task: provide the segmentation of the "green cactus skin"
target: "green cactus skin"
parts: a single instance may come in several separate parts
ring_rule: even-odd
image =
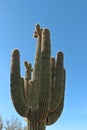
[[[40,86],[39,93],[39,98],[40,96],[39,100],[38,115],[38,119],[41,121],[45,119],[46,119],[47,115],[48,115],[49,107],[51,92],[51,84],[50,80],[51,78],[50,59],[51,55],[50,57],[51,53],[50,55],[51,52],[50,47],[51,49],[50,44],[50,40],[49,31],[47,29],[43,29],[42,31],[41,44],[41,63],[40,78],[40,84],[39,88]]]
[[[46,125],[50,125],[54,123],[60,116],[63,110],[64,104],[65,83],[66,72],[65,72],[63,60],[64,60],[64,56],[62,52],[58,52],[56,60],[54,57],[51,57],[51,51],[50,38],[50,34],[49,30],[45,28],[41,29],[39,24],[37,24],[36,27],[36,29],[34,33],[34,37],[37,38],[36,54],[35,57],[34,67],[32,70],[32,65],[26,61],[24,63],[26,70],[25,74],[25,78],[21,77],[20,70],[20,53],[18,49],[13,50],[12,54],[11,63],[10,83],[11,89],[11,95],[13,104],[17,112],[22,116],[26,118],[28,127],[28,130],[44,130],[46,129]]]

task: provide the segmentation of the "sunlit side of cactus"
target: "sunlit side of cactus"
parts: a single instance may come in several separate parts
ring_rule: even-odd
[[[63,57],[64,57],[62,52],[58,52],[56,60],[54,57],[51,57],[51,52],[50,37],[50,33],[48,29],[44,28],[45,29],[40,29],[40,27],[37,23],[36,28],[36,30],[34,34],[34,37],[38,39],[37,42],[35,59],[34,66],[33,70],[32,67],[31,63],[30,63],[26,61],[24,62],[25,68],[26,66],[25,78],[21,77],[20,70],[20,53],[18,49],[13,50],[12,54],[11,63],[10,83],[11,89],[11,95],[14,106],[16,110],[21,116],[26,117],[28,125],[28,130],[45,130],[45,126],[47,125],[51,125],[52,124],[58,119],[62,112],[64,104],[64,100],[65,82],[65,71],[63,61]]]

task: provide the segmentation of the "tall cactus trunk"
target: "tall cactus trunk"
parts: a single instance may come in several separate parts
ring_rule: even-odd
[[[27,128],[28,126],[27,130],[45,130],[46,126],[46,121],[41,122],[35,121],[33,121],[27,120]]]
[[[47,117],[49,109],[49,106],[51,94],[51,74],[50,61],[51,51],[50,47],[51,49],[50,44],[50,34],[48,29],[44,29],[42,30],[41,45],[41,66],[40,79],[39,94],[39,103],[38,114],[38,118],[41,122],[42,121]]]

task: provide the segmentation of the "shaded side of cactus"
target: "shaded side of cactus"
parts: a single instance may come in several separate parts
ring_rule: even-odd
[[[35,57],[34,68],[32,69],[32,64],[26,61],[24,63],[26,70],[24,79],[22,76],[21,78],[20,69],[20,53],[18,49],[13,50],[12,54],[11,63],[11,72],[10,77],[11,95],[14,106],[17,112],[22,116],[26,118],[28,126],[28,130],[45,130],[46,125],[50,125],[54,123],[60,116],[62,112],[64,104],[64,100],[65,82],[65,72],[63,60],[64,57],[62,52],[59,52],[56,59],[52,57],[51,59],[51,51],[50,38],[50,34],[49,30],[45,28],[41,29],[39,25],[37,23],[35,32],[33,37],[37,38],[36,54]]]

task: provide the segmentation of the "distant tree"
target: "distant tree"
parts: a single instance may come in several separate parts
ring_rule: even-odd
[[[22,130],[28,130],[26,126],[24,126]]]
[[[3,128],[3,121],[1,115],[0,116],[0,130],[4,129]]]
[[[22,130],[22,125],[20,121],[19,122],[18,118],[14,118],[13,115],[10,120],[8,119],[6,119],[5,123],[5,127],[3,127],[7,130]]]

